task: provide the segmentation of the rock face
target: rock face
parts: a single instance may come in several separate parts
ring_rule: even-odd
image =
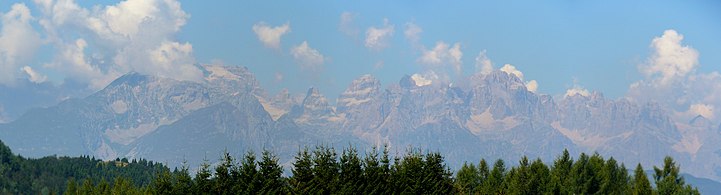
[[[441,81],[434,77],[415,74],[401,78],[399,82],[382,87],[379,80],[370,75],[364,75],[351,82],[343,93],[338,96],[334,105],[316,88],[311,87],[305,95],[295,96],[284,90],[271,97],[260,86],[252,73],[245,67],[203,65],[205,82],[187,82],[129,73],[119,78],[103,89],[85,98],[66,100],[55,106],[31,110],[12,122],[0,125],[0,138],[14,150],[25,156],[35,157],[55,154],[64,155],[89,155],[109,159],[118,157],[145,158],[178,166],[186,159],[190,167],[199,164],[204,156],[212,162],[225,150],[236,156],[251,150],[257,153],[268,148],[279,154],[282,163],[289,165],[299,148],[323,143],[343,148],[349,145],[361,147],[389,145],[392,153],[403,153],[410,146],[442,152],[450,166],[457,167],[466,160],[477,160],[482,156],[490,159],[501,158],[513,163],[522,155],[551,161],[564,149],[575,152],[594,152],[613,157],[630,166],[640,162],[649,167],[669,154],[683,164],[684,170],[695,175],[720,180],[721,174],[721,127],[700,115],[688,123],[673,121],[665,110],[654,104],[637,104],[624,99],[611,100],[596,92],[555,98],[529,91],[522,80],[514,75],[501,71],[472,75],[458,85]]]

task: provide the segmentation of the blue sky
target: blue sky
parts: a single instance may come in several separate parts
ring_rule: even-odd
[[[293,93],[304,93],[308,87],[315,86],[332,99],[343,91],[352,80],[363,74],[373,74],[386,86],[397,81],[404,75],[424,72],[430,69],[447,74],[451,80],[477,72],[475,58],[484,50],[496,69],[510,63],[525,74],[525,80],[535,80],[539,83],[538,92],[549,94],[564,94],[568,88],[578,87],[602,92],[608,97],[616,98],[625,96],[631,84],[645,78],[639,70],[639,64],[646,63],[652,53],[651,40],[663,35],[665,30],[672,29],[683,36],[682,44],[687,45],[698,51],[698,64],[693,71],[703,73],[719,71],[721,67],[721,9],[720,1],[551,1],[330,1],[180,1],[180,10],[186,13],[183,24],[158,36],[168,40],[160,43],[190,57],[177,60],[172,62],[218,63],[246,66],[256,74],[262,85],[272,93],[287,87]],[[82,38],[86,43],[83,52],[89,66],[112,66],[116,55],[110,54],[116,44],[80,28],[66,23],[56,25],[61,41],[48,44],[48,33],[39,22],[59,13],[44,13],[39,1],[1,1],[0,12],[8,13],[14,3],[22,3],[28,7],[32,18],[29,22],[43,40],[30,55],[32,59],[13,68],[28,66],[40,74],[47,75],[47,82],[61,83],[63,79],[70,78],[93,83],[101,83],[126,71],[144,68],[127,64],[113,73],[89,75],[63,69],[68,62],[56,57],[66,49],[63,45],[79,46],[77,39]],[[459,72],[444,66],[452,62],[442,59],[439,65],[429,65],[421,61],[422,55],[436,46],[440,41],[452,47],[458,42],[461,54]],[[287,24],[290,30],[282,35],[277,47],[269,47],[260,41],[252,27],[261,23],[271,28]],[[324,57],[321,64],[303,65],[294,56],[292,50],[303,43]],[[381,41],[379,48],[369,48],[365,43],[369,27],[381,28],[393,26],[393,33]],[[78,1],[71,1],[87,11],[89,16],[110,6],[119,5],[120,1]],[[417,42],[409,40],[403,33],[410,22],[422,30]],[[341,16],[348,13],[353,19],[342,27]],[[185,52],[184,46],[192,46],[192,53]]]
[[[427,48],[439,41],[461,44],[463,75],[475,73],[474,58],[484,49],[496,68],[508,63],[514,65],[525,74],[526,78],[538,80],[540,93],[561,94],[575,84],[591,90],[598,90],[611,97],[623,96],[631,83],[641,79],[637,66],[645,60],[650,53],[649,45],[652,39],[663,34],[664,30],[673,29],[684,35],[683,43],[697,49],[700,54],[698,71],[707,72],[721,70],[721,55],[714,55],[721,50],[721,3],[714,1],[536,1],[371,1],[355,2],[339,1],[283,2],[269,1],[255,2],[233,1],[218,4],[195,1],[183,1],[183,7],[192,16],[177,38],[192,42],[198,61],[207,62],[220,60],[226,63],[248,66],[268,89],[287,87],[296,92],[301,92],[311,85],[318,86],[325,94],[339,94],[351,80],[362,74],[370,73],[380,78],[384,85],[395,82],[404,75],[423,71],[417,60],[421,54],[403,36],[404,24],[411,22],[422,28],[420,43]],[[288,49],[305,41],[330,59],[319,73],[305,73],[295,65]],[[250,28],[261,20],[274,27],[288,23],[292,30],[281,38],[281,51],[264,47]],[[381,27],[385,18],[395,28],[386,48],[378,52],[363,46],[363,35],[369,27]],[[358,37],[350,37],[339,30],[340,17],[343,12],[353,13]],[[274,72],[281,72],[285,77],[282,82],[275,81]],[[384,62],[382,68],[373,68],[380,61]]]

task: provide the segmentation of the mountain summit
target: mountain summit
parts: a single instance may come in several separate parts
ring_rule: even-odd
[[[559,99],[529,90],[523,80],[516,75],[498,70],[465,78],[465,82],[455,85],[429,74],[405,76],[395,83],[382,87],[381,82],[371,75],[363,75],[351,82],[343,93],[338,95],[334,106],[316,87],[310,87],[305,95],[293,95],[284,90],[271,97],[260,86],[252,73],[246,67],[203,65],[205,80],[201,82],[180,81],[133,73],[122,76],[103,89],[85,98],[66,100],[55,106],[31,110],[15,121],[0,125],[0,138],[21,155],[33,157],[52,155],[91,155],[106,159],[121,157],[141,157],[178,166],[189,156],[206,156],[211,160],[225,149],[236,155],[251,150],[274,149],[280,156],[281,162],[288,164],[299,147],[316,144],[368,146],[388,145],[392,151],[401,153],[410,145],[447,154],[449,166],[460,166],[462,159],[476,159],[479,155],[516,162],[516,157],[524,155],[551,161],[560,150],[568,149],[572,152],[597,152],[605,156],[613,156],[628,165],[639,163],[650,164],[669,154],[682,163],[688,172],[703,177],[721,180],[721,144],[712,142],[721,138],[712,121],[700,116],[687,123],[673,122],[666,111],[653,103],[639,104],[623,99],[611,100],[596,92],[566,96]],[[200,161],[189,161],[192,167]]]

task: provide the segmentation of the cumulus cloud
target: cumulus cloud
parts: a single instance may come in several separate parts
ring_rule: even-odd
[[[688,46],[682,45],[683,35],[678,34],[675,30],[666,30],[661,37],[656,37],[652,40],[651,47],[654,50],[647,63],[639,66],[639,70],[646,76],[657,80],[658,84],[662,85],[666,85],[673,80],[685,76],[697,67],[699,54],[696,50]]]
[[[420,39],[420,34],[424,31],[419,26],[414,23],[410,22],[409,22],[405,24],[405,27],[404,34],[407,40],[408,39],[414,45],[418,43]]]
[[[34,83],[41,83],[46,81],[47,80],[47,76],[41,74],[35,71],[35,70],[28,66],[24,66],[22,69],[28,76],[30,81]]]
[[[2,30],[0,30],[0,84],[9,85],[13,85],[21,72],[20,68],[25,63],[29,61],[34,53],[41,44],[41,40],[39,34],[32,28],[31,23],[34,19],[26,5],[19,3],[15,3],[8,12],[1,15]]]
[[[524,81],[524,74],[514,66],[510,64],[505,64],[504,66],[500,68],[500,71],[507,73],[505,74],[513,75],[517,77],[522,81]],[[537,92],[538,86],[538,82],[535,80],[531,80],[526,82],[525,81],[525,86],[528,91],[533,92]],[[485,74],[489,73],[493,70],[491,65],[490,64],[490,60],[488,60],[485,65],[483,65],[482,73]],[[484,56],[485,56],[485,51],[482,51],[479,55],[479,57]],[[478,64],[479,59],[478,56],[476,60]],[[568,90],[566,94],[567,97],[569,95]],[[577,90],[574,89],[574,95]],[[588,91],[586,91],[585,94],[588,94]],[[486,71],[488,72],[483,72]]]
[[[286,23],[280,26],[272,27],[264,22],[261,22],[253,25],[252,29],[255,33],[260,41],[267,47],[269,48],[280,49],[280,43],[281,37],[291,31],[289,23]]]
[[[713,105],[705,104],[692,104],[686,112],[689,116],[689,118],[692,117],[699,116],[699,115],[709,119],[713,119],[715,117],[714,112],[714,107]]]
[[[71,79],[87,83],[90,88],[97,89],[101,88],[114,79],[126,72],[130,71],[182,80],[188,80],[202,82],[202,72],[194,65],[195,61],[192,52],[192,46],[188,43],[181,43],[174,40],[175,35],[185,23],[190,16],[183,11],[179,2],[175,0],[125,0],[114,5],[98,6],[88,9],[80,6],[72,0],[35,0],[42,14],[38,22],[42,27],[49,43],[54,44],[57,49],[53,60],[45,66],[57,69]]]
[[[354,21],[357,16],[358,15],[350,12],[343,12],[340,16],[340,21],[338,29],[343,33],[349,36],[355,37],[359,35],[359,31],[358,27],[354,24]]]
[[[628,100],[643,102],[657,102],[670,110],[678,121],[687,121],[696,116],[701,115],[707,118],[712,118],[721,114],[716,108],[721,107],[721,84],[721,75],[717,72],[697,73],[699,52],[691,47],[682,43],[684,36],[674,30],[667,30],[659,37],[654,37],[651,42],[651,54],[645,62],[639,65],[639,71],[646,77],[630,85],[627,95]]]
[[[326,58],[317,50],[309,47],[307,41],[303,41],[300,45],[291,48],[291,54],[296,61],[302,68],[315,71],[315,70],[319,70],[322,66]]]
[[[567,89],[566,94],[565,92],[565,97],[571,97],[577,95],[578,95],[586,97],[590,96],[590,92],[586,89],[583,88],[579,86],[574,86],[573,88]]]
[[[417,60],[423,64],[432,66],[431,70],[432,69],[436,69],[436,67],[450,66],[457,74],[461,74],[461,67],[462,63],[461,59],[463,54],[460,47],[460,43],[455,43],[452,47],[449,45],[441,41],[436,43],[435,47],[430,50],[424,49],[421,57]]]
[[[508,74],[512,74],[521,79],[522,81],[524,78],[524,76],[522,72],[516,69],[516,67],[510,64],[505,64],[500,70]]]
[[[434,79],[435,80],[439,80],[439,76],[433,71],[427,71],[426,73],[420,74],[417,73],[412,75],[411,78],[414,82],[416,86],[420,86],[419,87],[433,84]]]
[[[383,27],[369,27],[366,32],[365,46],[370,49],[375,50],[381,50],[388,46],[388,39],[393,35],[394,31],[394,25],[390,24],[387,18],[383,20]]]
[[[525,84],[528,91],[533,92],[537,92],[538,86],[538,84],[536,80],[533,80],[526,82],[526,84]]]
[[[481,72],[483,74],[488,74],[492,72],[493,70],[493,66],[492,61],[488,58],[486,54],[486,50],[482,50],[475,59],[475,64],[476,70]]]

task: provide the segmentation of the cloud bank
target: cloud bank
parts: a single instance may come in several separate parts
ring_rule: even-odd
[[[630,85],[627,98],[634,101],[645,102],[656,102],[669,109],[679,121],[687,121],[696,116],[700,115],[713,120],[721,114],[718,110],[721,106],[721,76],[718,72],[698,73],[696,71],[700,65],[698,60],[699,52],[690,46],[682,44],[684,36],[671,28],[663,32],[661,36],[653,38],[650,45],[651,53],[648,59],[643,63],[638,65],[639,72],[643,74],[644,78]]]
[[[13,5],[9,11],[0,15],[1,19],[2,27],[0,31],[0,85],[14,85],[16,80],[21,76],[21,67],[30,60],[37,49],[41,44],[41,39],[39,33],[30,25],[34,18],[25,4],[18,3]]]
[[[196,67],[191,44],[176,42],[174,36],[183,27],[190,16],[181,7],[177,0],[125,0],[113,5],[102,6],[98,5],[88,8],[81,7],[73,0],[34,0],[39,12],[35,17],[24,4],[15,4],[10,11],[2,15],[2,30],[0,34],[0,84],[11,85],[16,79],[24,77],[33,82],[44,82],[47,78],[42,71],[52,70],[63,75],[67,79],[86,84],[90,89],[100,89],[119,76],[129,71],[181,80],[202,81],[202,72]],[[43,64],[43,69],[38,69],[38,65],[27,64],[37,48],[45,44],[52,46],[51,60]],[[32,28],[36,23],[39,29]],[[44,35],[41,39],[40,34]]]

